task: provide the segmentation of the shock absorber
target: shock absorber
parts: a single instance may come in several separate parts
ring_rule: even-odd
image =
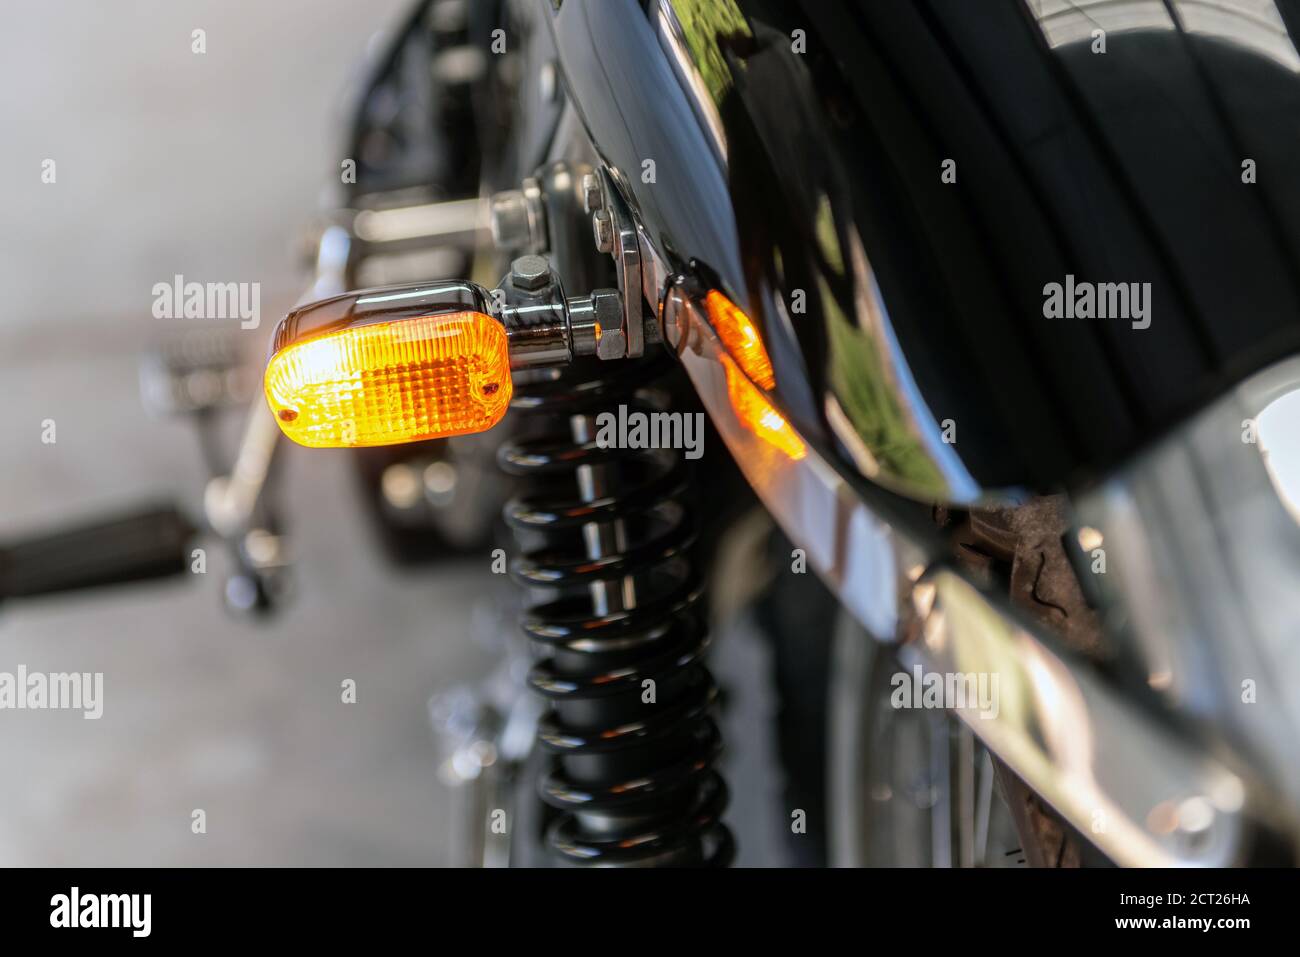
[[[685,462],[676,450],[612,448],[597,441],[596,416],[624,405],[628,414],[661,411],[642,389],[664,370],[659,361],[631,360],[612,367],[601,362],[577,364],[561,376],[516,393],[515,404],[528,412],[527,437],[505,443],[500,452],[501,466],[524,479],[524,490],[506,506],[505,515],[524,549],[512,569],[518,581],[548,594],[523,614],[522,629],[544,651],[528,682],[553,705],[539,726],[539,741],[556,759],[540,785],[542,798],[560,813],[547,831],[547,843],[562,862],[622,866],[723,865],[732,857],[732,838],[720,819],[728,796],[715,765],[722,741],[710,712],[718,690],[702,659],[708,636],[701,607],[701,582],[690,560],[696,520],[688,504]]]
[[[493,225],[500,246],[552,253],[560,270],[575,281],[588,283],[596,276],[578,230],[567,228],[584,212],[592,217],[596,251],[613,257],[623,294],[601,289],[581,301],[544,293],[557,279],[537,256],[517,260],[503,289],[509,308],[526,315],[536,297],[569,302],[572,352],[600,357],[573,362],[551,376],[521,374],[513,405],[521,412],[517,436],[498,452],[501,466],[521,479],[521,490],[504,511],[523,552],[512,566],[513,576],[540,597],[523,615],[522,629],[541,651],[528,683],[551,704],[538,729],[538,741],[554,760],[540,782],[541,797],[556,813],[545,838],[555,857],[564,864],[628,866],[726,865],[734,854],[733,840],[721,819],[728,793],[715,765],[722,743],[711,713],[718,690],[702,659],[707,640],[701,581],[691,561],[697,519],[689,505],[686,461],[676,449],[630,449],[598,440],[599,414],[653,415],[661,410],[648,387],[670,366],[662,349],[653,360],[644,349],[657,339],[657,325],[643,320],[639,245],[629,211],[606,173],[559,164],[544,167],[518,191],[494,197]]]
[[[569,299],[545,257],[520,256],[497,291],[454,280],[365,290],[303,306],[282,320],[273,339],[265,384],[270,409],[287,437],[312,448],[340,448],[421,440],[487,430],[500,421],[509,405],[521,411],[519,436],[500,449],[500,462],[524,487],[504,512],[523,548],[512,569],[517,580],[545,595],[524,614],[523,630],[542,650],[528,683],[552,704],[539,729],[539,740],[555,761],[539,785],[543,800],[555,811],[546,839],[558,862],[582,865],[645,866],[726,865],[734,855],[733,839],[721,820],[728,794],[715,766],[722,742],[711,712],[718,690],[701,659],[707,643],[700,577],[691,563],[697,523],[688,501],[686,463],[677,449],[626,448],[603,440],[597,428],[601,412],[625,416],[661,412],[650,387],[671,360],[644,356],[657,337],[657,325],[644,319],[636,240],[625,208],[612,203],[596,215],[597,247],[614,255],[623,292],[607,288]],[[552,180],[578,186],[560,167],[550,169]],[[601,193],[585,178],[582,193]],[[558,239],[548,244],[564,259]]]

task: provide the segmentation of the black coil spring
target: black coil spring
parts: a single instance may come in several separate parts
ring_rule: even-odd
[[[664,370],[661,364],[648,362],[577,365],[555,380],[518,387],[513,406],[530,412],[514,439],[500,449],[499,460],[505,471],[528,478],[523,492],[506,505],[505,516],[524,550],[511,567],[515,579],[548,595],[523,614],[522,629],[545,653],[529,674],[529,684],[553,704],[539,725],[539,741],[556,759],[539,786],[544,801],[559,812],[547,832],[547,844],[562,863],[626,866],[720,866],[731,862],[734,840],[720,819],[729,795],[715,766],[722,740],[711,714],[718,688],[701,660],[708,638],[700,603],[702,588],[688,553],[695,538],[695,517],[685,503],[687,473],[680,453],[670,450],[604,448],[597,444],[594,420],[601,411],[655,412],[660,408],[641,389]]]

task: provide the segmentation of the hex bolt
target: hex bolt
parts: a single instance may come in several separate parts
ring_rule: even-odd
[[[593,214],[593,230],[596,248],[600,253],[611,253],[614,248],[614,232],[612,219],[608,210],[598,209]]]
[[[523,249],[529,245],[531,238],[527,203],[522,190],[508,190],[493,194],[490,203],[490,225],[494,242],[498,248],[506,250]]]
[[[622,297],[618,291],[613,289],[597,289],[592,292],[591,297],[596,329],[596,353],[600,359],[610,359],[623,358],[626,354],[626,341],[625,332],[622,327],[623,317]]]
[[[527,291],[537,291],[544,288],[550,282],[550,269],[548,261],[544,257],[533,255],[526,255],[513,260],[511,267],[511,282],[516,288]]]
[[[585,212],[590,214],[603,207],[604,203],[600,180],[596,173],[588,173],[583,176],[581,185]]]

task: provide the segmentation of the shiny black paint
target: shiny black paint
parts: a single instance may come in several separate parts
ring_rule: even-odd
[[[1106,20],[1119,3],[1088,8],[1106,33],[1107,52],[1094,54],[1089,33],[1053,47],[1032,6],[1018,0],[917,0],[913,2],[736,0],[748,28],[705,38],[729,73],[725,92],[714,105],[726,140],[724,164],[702,118],[707,112],[680,81],[656,33],[659,2],[566,0],[553,20],[565,80],[598,149],[619,174],[653,240],[682,267],[696,259],[760,325],[777,373],[777,400],[805,435],[847,469],[863,468],[849,447],[859,440],[877,456],[882,483],[918,498],[959,498],[1016,486],[1043,491],[1094,477],[1245,375],[1300,348],[1300,77],[1288,56],[1300,19],[1296,0],[1278,0],[1276,19],[1263,25],[1224,0],[1219,21],[1207,21],[1185,2],[1153,7],[1158,22],[1129,32]],[[1045,319],[1043,286],[1068,274],[1092,282],[1151,282],[1152,326],[1134,330],[1126,320]],[[913,449],[898,449],[898,409],[909,406],[930,451],[940,421],[955,421],[960,479],[937,495]],[[880,366],[861,333],[878,287],[880,342],[897,344],[899,363]],[[856,439],[827,419],[829,404],[855,409]],[[945,158],[957,163],[956,184],[939,180]],[[1257,163],[1258,182],[1242,183],[1242,161]],[[807,313],[790,311],[796,289],[806,293]],[[656,183],[639,176],[646,158],[655,159]],[[806,31],[806,52],[790,49],[794,30]]]

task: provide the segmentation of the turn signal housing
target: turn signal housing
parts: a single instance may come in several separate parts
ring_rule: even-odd
[[[312,304],[290,313],[277,328],[265,375],[266,402],[287,438],[310,448],[344,448],[405,443],[485,431],[500,421],[509,406],[512,390],[507,332],[501,322],[492,316],[483,289],[471,283],[440,283],[358,292]]]

